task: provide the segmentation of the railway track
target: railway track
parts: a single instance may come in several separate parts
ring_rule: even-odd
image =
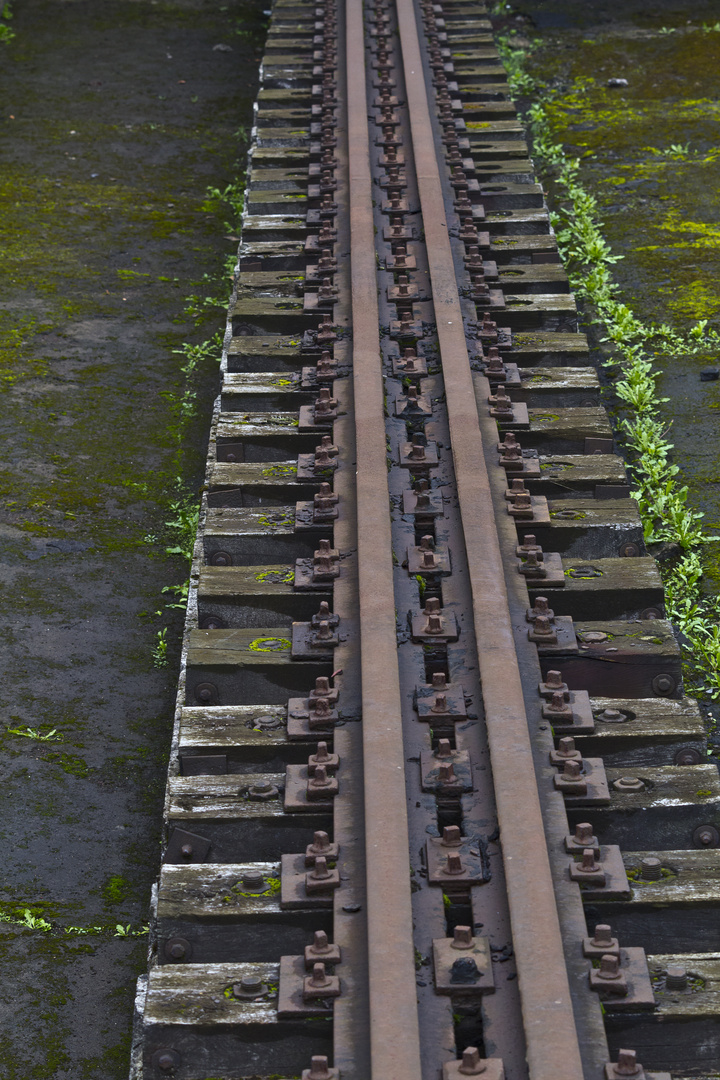
[[[233,294],[193,571],[148,975],[138,982],[133,1080],[298,1077],[314,1080],[448,1080],[481,1074],[491,1080],[613,1080],[714,1075],[720,1058],[719,993],[720,785],[696,702],[683,695],[679,649],[664,613],[661,577],[649,556],[575,308],[483,5],[472,0],[275,2],[262,68],[236,288]]]

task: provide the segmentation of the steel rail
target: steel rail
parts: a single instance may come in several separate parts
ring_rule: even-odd
[[[390,507],[387,480],[384,392],[380,347],[364,45],[363,8],[360,0],[346,0],[346,69],[351,262],[353,391],[356,422],[357,514],[357,557],[359,586],[362,720],[363,737],[371,1075],[377,1080],[419,1080],[421,1069],[413,932],[403,737],[394,594]]]
[[[421,53],[417,20],[413,0],[396,0],[408,109],[446,395],[452,449],[471,586],[473,615],[511,921],[531,1080],[580,1080],[583,1072],[539,796],[507,594],[464,329]],[[518,798],[517,776],[524,777],[522,800]]]

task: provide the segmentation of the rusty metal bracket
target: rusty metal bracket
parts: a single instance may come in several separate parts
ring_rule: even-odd
[[[335,868],[329,868],[327,877],[318,877],[314,880],[308,876],[313,873],[315,867],[307,868],[305,855],[281,855],[281,882],[280,907],[285,910],[321,908],[333,908],[333,891],[340,886],[339,871]]]
[[[584,852],[569,864],[569,878],[580,885],[584,900],[601,899],[628,899],[630,895],[630,887],[619,847],[615,845],[600,845],[599,850],[599,859],[595,851],[595,863],[602,871],[594,874],[583,869]],[[585,851],[594,850],[587,847]]]

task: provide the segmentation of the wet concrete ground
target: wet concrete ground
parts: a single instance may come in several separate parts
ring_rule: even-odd
[[[237,245],[225,239],[230,210],[205,193],[235,180],[245,152],[242,128],[249,128],[262,33],[262,3],[147,0],[21,0],[13,5],[15,40],[0,46],[0,433],[0,638],[3,660],[0,687],[0,970],[0,1074],[7,1080],[108,1080],[127,1076],[134,981],[145,966],[150,885],[157,871],[162,801],[174,702],[182,613],[161,590],[187,577],[185,561],[164,551],[178,544],[181,530],[169,528],[173,501],[196,501],[204,463],[208,407],[217,387],[217,358],[209,356],[189,382],[173,349],[206,339],[225,322],[219,307],[195,323],[183,310],[188,294],[228,296],[229,283],[222,265]],[[154,667],[153,649],[164,627],[169,645],[167,667]]]
[[[714,0],[659,0],[650,5],[642,0],[604,0],[582,5],[570,0],[522,0],[507,11],[510,27],[518,14],[517,28],[542,42],[530,66],[557,95],[552,106],[553,131],[571,153],[582,158],[582,183],[598,198],[606,236],[614,252],[624,257],[613,269],[624,301],[645,322],[667,323],[684,333],[702,318],[720,330],[720,9]],[[720,466],[717,453],[720,382],[701,382],[701,369],[720,365],[720,356],[704,354],[659,359],[662,372],[658,386],[660,395],[670,399],[663,407],[675,446],[674,459],[690,489],[691,503],[706,513],[706,523],[720,528]],[[609,87],[609,79],[627,79],[628,86]]]

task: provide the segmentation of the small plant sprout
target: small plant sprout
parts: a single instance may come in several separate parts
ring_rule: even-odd
[[[27,738],[42,742],[57,741],[62,741],[63,735],[54,728],[44,733],[37,729],[31,727],[19,728],[11,728],[9,727],[5,730],[10,734]]]
[[[157,632],[155,645],[152,652],[153,664],[156,668],[161,668],[166,666],[168,662],[167,654],[168,644],[166,639],[167,627],[164,627]]]

